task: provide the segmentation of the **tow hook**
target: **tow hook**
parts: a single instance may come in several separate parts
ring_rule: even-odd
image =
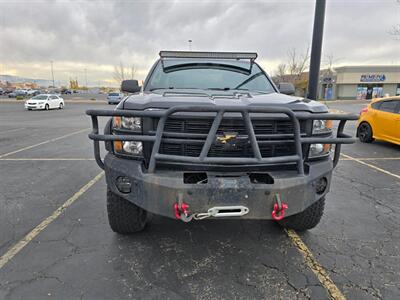
[[[174,210],[175,217],[179,220],[181,220],[184,222],[189,222],[193,219],[193,215],[190,215],[189,210],[189,205],[184,202],[183,201],[183,196],[180,192],[178,195],[178,202],[174,204],[173,208]]]
[[[276,202],[273,207],[272,215],[272,219],[276,221],[279,221],[283,219],[285,215],[285,211],[288,207],[288,205],[286,203],[282,202],[281,201],[279,194],[276,194],[275,196]]]

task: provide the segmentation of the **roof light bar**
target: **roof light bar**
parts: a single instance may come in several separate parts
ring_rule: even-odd
[[[204,52],[182,51],[160,51],[159,55],[161,59],[162,58],[197,58],[220,59],[249,59],[253,62],[257,57],[257,53],[243,52]]]

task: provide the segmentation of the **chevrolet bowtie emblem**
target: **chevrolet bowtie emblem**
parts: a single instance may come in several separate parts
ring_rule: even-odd
[[[221,144],[225,144],[230,142],[230,141],[235,139],[236,138],[238,134],[235,132],[231,132],[229,133],[223,133],[223,135],[217,135],[216,137],[217,141],[221,143]]]

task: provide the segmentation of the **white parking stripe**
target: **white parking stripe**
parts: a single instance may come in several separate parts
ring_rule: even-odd
[[[45,219],[38,225],[16,244],[7,251],[4,255],[0,257],[0,270],[6,264],[26,246],[30,242],[42,231],[50,224],[61,215],[64,210],[70,206],[83,194],[92,186],[104,176],[104,171],[102,171],[85,185],[77,192],[49,216]]]
[[[93,158],[0,158],[0,161],[95,161],[95,159]]]
[[[341,155],[346,158],[351,159],[349,160],[355,161],[361,164],[369,167],[383,173],[396,178],[399,179],[400,179],[400,175],[393,173],[378,167],[365,162],[361,160],[350,156],[342,153]]]
[[[0,131],[0,134],[12,132],[18,131],[26,129],[27,128],[15,128],[17,129],[12,129],[8,130]]]
[[[39,143],[16,150],[3,154],[0,155],[0,158],[3,158],[20,152],[31,149],[35,147],[39,146],[52,142],[69,137],[70,136],[81,133],[90,129],[91,128],[87,128],[77,131],[73,132],[62,136],[44,141]]]

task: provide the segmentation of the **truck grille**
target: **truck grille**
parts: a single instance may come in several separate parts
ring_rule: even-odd
[[[270,140],[273,137],[263,137],[259,135],[277,135],[274,139],[278,138],[279,140],[292,139],[294,137],[284,137],[280,138],[278,135],[293,134],[293,126],[290,120],[257,119],[252,119],[253,126],[259,145],[260,150],[262,157],[268,157],[292,155],[296,154],[294,143],[264,144],[260,141]],[[241,118],[224,118],[221,123],[216,135],[223,135],[228,132],[234,132],[239,136],[244,136],[245,141],[235,146],[228,149],[222,145],[212,144],[208,157],[253,157],[253,151],[247,136],[247,131],[244,122]],[[165,132],[170,133],[181,133],[208,134],[213,122],[213,118],[202,119],[196,118],[190,119],[186,119],[169,118],[166,123],[165,128]],[[189,156],[196,157],[200,155],[203,144],[178,144],[161,142],[160,153],[170,155]],[[157,127],[158,119],[153,120],[153,130],[155,131]],[[301,126],[302,133],[304,131],[303,126]],[[205,141],[205,138],[198,138]]]

